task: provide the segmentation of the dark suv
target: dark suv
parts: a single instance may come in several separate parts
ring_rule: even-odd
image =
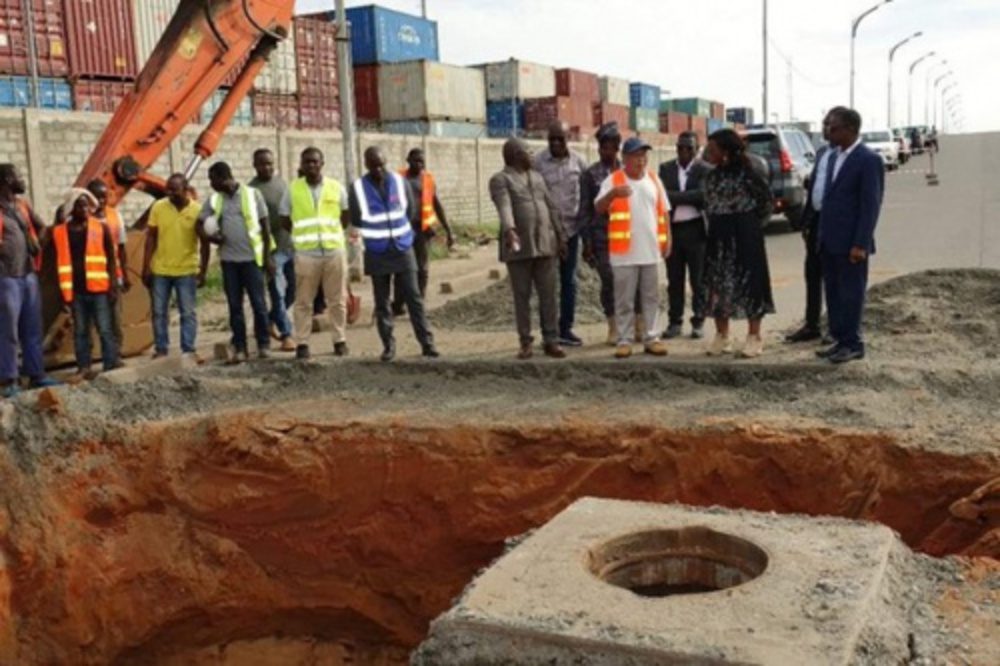
[[[808,136],[799,129],[767,126],[748,129],[742,135],[751,153],[764,159],[769,167],[769,178],[774,201],[774,214],[783,214],[793,228],[798,228],[806,201],[807,186],[815,159],[816,149]]]

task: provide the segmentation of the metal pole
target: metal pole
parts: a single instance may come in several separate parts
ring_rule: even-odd
[[[938,87],[941,81],[953,75],[953,71],[950,71],[937,78],[934,82],[934,95],[931,101],[933,108],[933,121],[931,126],[936,128],[938,116],[937,112],[938,106]]]
[[[25,27],[26,33],[25,37],[28,45],[29,67],[32,99],[31,100],[30,106],[36,108],[41,107],[40,86],[38,71],[38,62],[37,47],[35,33],[33,0],[21,0],[22,11],[25,18]]]
[[[762,107],[765,126],[769,116],[768,99],[768,0],[763,0],[763,23],[762,27],[763,41],[763,69],[762,92]]]
[[[887,97],[887,127],[891,130],[893,126],[893,90],[892,86],[893,74],[893,67],[894,57],[897,50],[910,41],[922,35],[922,32],[917,32],[894,45],[889,51],[888,74]]]
[[[427,0],[421,0],[421,14],[422,18],[426,19],[427,17]]]
[[[853,20],[851,29],[850,52],[850,92],[849,96],[850,102],[850,107],[854,108],[855,92],[855,44],[858,28],[862,20],[875,11],[883,4],[887,4],[893,0],[883,0],[883,2],[870,8]]]
[[[350,27],[347,20],[344,0],[336,0],[336,12],[338,28],[337,34],[339,91],[341,110],[342,133],[344,146],[344,170],[348,188],[353,183],[357,176],[356,127],[353,87],[353,72],[351,64],[351,42]]]
[[[935,55],[935,51],[931,51],[914,61],[909,68],[908,79],[908,93],[907,116],[907,125],[912,127],[913,123],[912,115],[913,95],[913,74],[916,67],[924,60],[931,56]]]

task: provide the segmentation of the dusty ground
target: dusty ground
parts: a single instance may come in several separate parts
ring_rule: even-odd
[[[581,327],[591,344],[562,361],[514,362],[512,332],[438,330],[445,359],[418,360],[409,331],[400,332],[402,361],[379,364],[374,331],[361,326],[350,333],[355,355],[346,361],[323,355],[305,364],[281,358],[233,368],[211,365],[190,372],[146,361],[85,386],[25,395],[0,407],[4,447],[0,448],[0,661],[19,663],[285,664],[400,663],[476,572],[503,551],[505,541],[543,523],[577,497],[588,495],[878,520],[896,529],[909,546],[947,559],[918,556],[898,593],[915,609],[912,663],[999,663],[1000,573],[1000,527],[1000,457],[998,329],[1000,272],[948,272],[921,274],[878,285],[871,291],[869,360],[837,369],[816,361],[811,351],[773,344],[764,359],[709,361],[694,340],[678,341],[667,360],[642,357],[615,363],[601,344],[603,323]],[[442,269],[439,277],[454,281],[458,301],[482,288],[488,250]],[[485,305],[508,307],[499,287]]]

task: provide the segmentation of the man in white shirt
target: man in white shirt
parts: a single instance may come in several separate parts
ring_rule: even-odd
[[[596,212],[609,215],[609,255],[615,281],[615,312],[619,337],[615,358],[626,358],[632,355],[631,335],[635,318],[635,299],[638,292],[643,312],[647,314],[643,340],[645,352],[657,356],[667,355],[667,347],[658,339],[654,314],[659,308],[658,273],[661,259],[670,254],[669,216],[670,206],[659,178],[647,169],[650,146],[634,136],[626,141],[622,149],[624,168],[614,172],[603,182],[595,203]]]

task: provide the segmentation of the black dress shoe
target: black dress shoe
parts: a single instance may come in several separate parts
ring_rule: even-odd
[[[829,347],[820,350],[815,353],[817,357],[825,359],[830,357],[837,353],[841,348],[839,344],[834,344]]]
[[[432,345],[431,345],[424,348],[422,352],[422,356],[429,358],[440,358],[440,352]]]
[[[667,328],[662,334],[661,338],[665,340],[673,339],[679,337],[682,333],[682,326],[679,324],[670,324]]]
[[[346,356],[350,353],[346,342],[335,342],[334,345],[334,355],[340,357]]]
[[[394,359],[396,351],[395,344],[390,344],[384,348],[384,350],[380,357],[381,361],[386,362],[392,361]]]
[[[807,342],[820,339],[822,336],[818,329],[806,326],[803,327],[785,337],[785,342],[790,343],[798,343]]]
[[[835,342],[834,338],[828,334],[824,334],[821,340],[821,344],[827,346],[833,345]]]
[[[295,355],[296,359],[303,360],[310,358],[310,351],[308,345],[297,345]]]
[[[866,356],[864,350],[860,349],[855,349],[841,348],[835,353],[829,356],[828,359],[831,363],[838,364],[846,363],[851,361],[863,359]]]

